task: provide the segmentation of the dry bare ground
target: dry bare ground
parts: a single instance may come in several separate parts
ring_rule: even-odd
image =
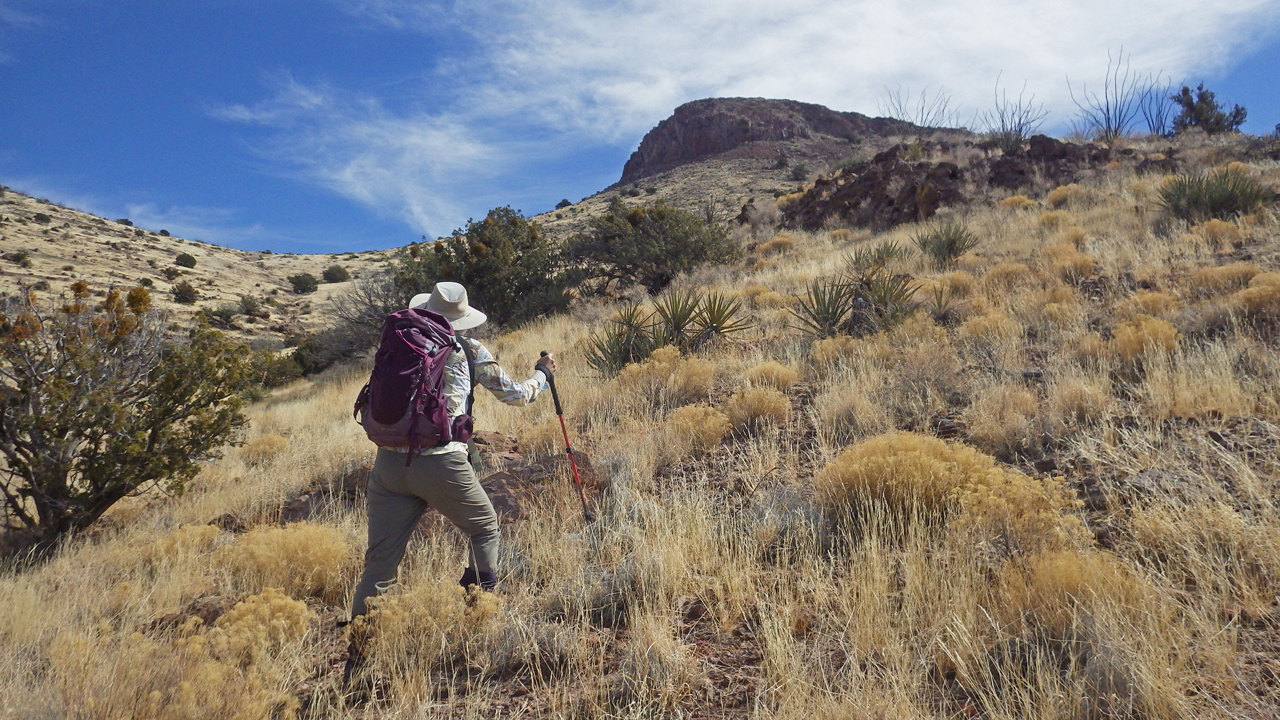
[[[0,576],[0,715],[16,718],[506,717],[1261,718],[1280,714],[1277,590],[1280,579],[1280,227],[1272,209],[1231,223],[1190,227],[1162,219],[1152,203],[1161,180],[1117,166],[1071,188],[1002,204],[1000,195],[956,212],[983,244],[944,272],[915,255],[890,266],[919,280],[924,308],[897,328],[873,337],[814,341],[795,328],[788,310],[812,279],[839,270],[843,253],[866,244],[909,243],[914,226],[875,235],[838,228],[759,245],[745,267],[712,269],[678,284],[737,292],[757,326],[748,336],[687,358],[666,351],[610,380],[593,376],[583,360],[583,342],[614,309],[590,304],[490,341],[505,367],[526,372],[543,348],[560,350],[560,384],[575,444],[593,460],[598,521],[587,526],[563,472],[529,488],[520,518],[506,524],[501,592],[468,597],[455,586],[465,556],[459,536],[434,514],[412,545],[399,581],[359,632],[372,658],[353,695],[338,686],[346,632],[338,629],[359,564],[365,515],[353,488],[374,455],[348,410],[367,369],[353,366],[288,387],[254,408],[248,441],[208,467],[184,497],[137,497],[116,508],[92,536],[71,541],[48,563]],[[476,413],[484,427],[516,438],[530,460],[559,450],[549,401],[521,411],[481,395]],[[1204,141],[1184,151],[1194,168],[1229,162],[1231,146]],[[1262,163],[1241,169],[1276,185],[1280,166]]]

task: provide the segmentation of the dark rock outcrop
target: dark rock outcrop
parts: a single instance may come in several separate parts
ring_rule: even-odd
[[[914,125],[890,118],[871,118],[858,113],[833,111],[823,106],[793,101],[756,98],[719,98],[694,101],[680,106],[668,117],[647,133],[624,167],[620,184],[626,184],[756,142],[778,142],[826,136],[852,142],[869,135],[884,136],[918,131]]]
[[[1147,157],[1129,148],[1113,148],[1092,143],[1076,144],[1040,135],[1031,137],[1026,146],[1014,152],[973,160],[964,169],[951,162],[927,160],[956,150],[955,143],[925,141],[909,145],[899,144],[866,161],[846,167],[830,178],[820,177],[810,189],[782,210],[784,225],[814,230],[835,218],[854,226],[882,228],[932,218],[942,206],[963,204],[971,199],[964,194],[972,188],[995,187],[1011,192],[1037,192],[1078,181],[1102,169],[1123,164],[1142,172],[1174,172],[1178,167],[1174,149]],[[963,145],[991,153],[997,150],[995,143],[963,141]]]
[[[848,223],[860,226],[884,227],[930,219],[941,206],[963,202],[962,184],[966,173],[952,162],[910,162],[904,159],[909,147],[899,144],[867,161],[846,167],[833,178],[819,178],[811,189],[783,210],[784,225],[809,229],[821,228],[829,218],[839,218]]]

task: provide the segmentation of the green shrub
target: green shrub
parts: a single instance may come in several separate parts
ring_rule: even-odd
[[[29,258],[30,254],[29,251],[23,250],[13,252],[4,254],[2,257],[6,260],[24,267],[30,267],[30,262]]]
[[[142,315],[152,309],[153,303],[150,291],[146,287],[140,286],[135,286],[126,294],[125,303],[130,311],[137,315]]]
[[[180,253],[175,257],[174,264],[186,268],[194,268],[196,265],[196,259],[188,253]]]
[[[166,267],[161,272],[167,280],[171,282],[182,274],[180,270],[172,267]]]
[[[153,279],[144,277],[139,280],[139,285],[146,288],[150,288],[154,286]]]
[[[161,236],[166,237],[170,237],[170,232],[166,229],[161,229],[158,234]]]
[[[238,305],[230,304],[226,304],[214,309],[210,309],[205,311],[209,317],[215,319],[224,326],[229,325],[237,314],[239,309]]]
[[[922,230],[915,235],[913,241],[921,253],[931,258],[936,267],[941,268],[949,266],[962,255],[978,246],[980,239],[962,223],[955,220],[947,220]]]
[[[706,264],[731,262],[740,258],[740,250],[730,238],[724,226],[707,222],[694,214],[674,208],[660,200],[652,204],[629,208],[615,197],[605,214],[592,219],[588,231],[574,236],[569,243],[569,253],[582,280],[594,283],[597,293],[639,285],[652,295],[667,287],[677,275]]]
[[[342,265],[334,264],[323,271],[322,276],[325,283],[335,283],[344,282],[350,279],[350,274]]]
[[[35,213],[32,218],[33,221],[39,224],[48,224],[52,222],[52,218],[48,215],[44,213]]]
[[[1214,170],[1199,174],[1179,175],[1166,182],[1160,190],[1159,207],[1173,216],[1188,222],[1197,223],[1213,219],[1225,220],[1254,211],[1275,200],[1275,193],[1255,179],[1243,172],[1232,170]]]
[[[199,296],[197,290],[189,282],[185,280],[174,285],[172,289],[173,298],[175,302],[188,305],[193,304],[198,300]]]
[[[563,251],[558,243],[544,234],[539,226],[508,207],[492,209],[482,221],[470,221],[467,226],[435,242],[410,246],[402,255],[395,271],[395,283],[406,297],[421,292],[430,292],[436,282],[443,280],[458,282],[467,288],[470,303],[488,314],[491,320],[499,324],[519,324],[547,314],[564,310],[569,305],[571,280],[566,272]]]
[[[558,202],[555,206],[555,210],[560,210],[568,207],[573,204],[566,198]]]
[[[245,384],[245,348],[208,329],[195,329],[179,343],[166,333],[161,318],[152,313],[134,314],[114,291],[99,311],[84,303],[45,305],[23,295],[3,301],[0,314],[0,377],[5,377],[6,399],[0,406],[0,423],[5,441],[0,446],[6,471],[0,478],[5,497],[27,499],[7,505],[4,511],[5,528],[21,541],[50,547],[57,539],[89,526],[118,501],[141,487],[157,485],[176,492],[245,425],[239,396]]]
[[[798,182],[805,182],[808,178],[809,170],[804,163],[793,166],[788,176],[791,181]]]
[[[294,292],[298,294],[305,294],[313,292],[318,289],[319,282],[315,277],[308,273],[302,273],[294,275],[288,276],[287,281],[291,283]]]
[[[1175,132],[1197,127],[1208,134],[1214,134],[1236,131],[1244,122],[1247,116],[1247,109],[1236,104],[1229,113],[1225,111],[1225,107],[1216,102],[1214,92],[1204,89],[1204,84],[1200,83],[1194,93],[1188,86],[1183,86],[1179,94],[1172,96],[1172,101],[1181,108],[1179,115],[1173,120],[1173,127]]]
[[[241,313],[252,316],[257,314],[261,309],[261,302],[248,294],[239,296],[239,308]]]

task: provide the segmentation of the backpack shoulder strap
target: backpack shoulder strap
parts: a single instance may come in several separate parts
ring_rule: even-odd
[[[474,388],[477,383],[475,367],[475,353],[468,339],[460,336],[459,340],[466,358],[468,371],[470,380],[466,408],[467,415],[471,415],[474,401]]]

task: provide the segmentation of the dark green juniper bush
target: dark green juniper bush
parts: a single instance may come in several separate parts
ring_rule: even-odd
[[[112,290],[99,310],[88,307],[86,290],[55,306],[28,295],[3,299],[0,307],[0,450],[5,466],[0,483],[10,547],[35,545],[47,547],[65,535],[86,528],[122,498],[142,487],[157,486],[176,491],[197,474],[201,463],[218,456],[218,449],[235,440],[244,423],[240,393],[247,387],[247,349],[204,326],[181,336],[167,332],[168,318]]]

